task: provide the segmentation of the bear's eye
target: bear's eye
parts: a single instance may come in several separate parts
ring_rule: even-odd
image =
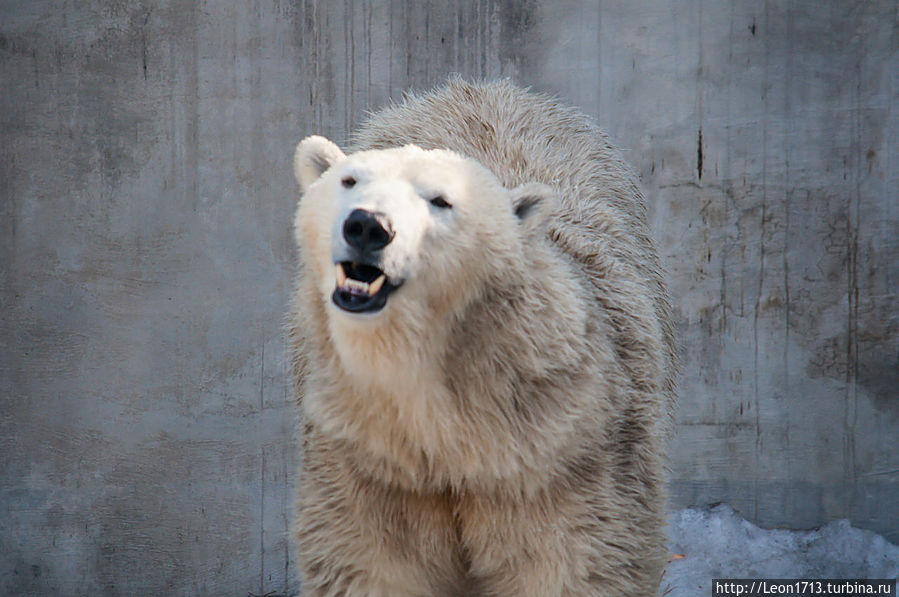
[[[431,205],[443,209],[450,208],[453,206],[442,197],[443,196],[438,195],[438,196],[434,197],[429,201]]]
[[[342,186],[345,188],[351,188],[356,185],[356,180],[354,177],[350,176],[345,176],[341,181]]]

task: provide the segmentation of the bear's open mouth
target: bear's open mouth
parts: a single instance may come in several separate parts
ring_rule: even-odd
[[[383,271],[374,266],[347,261],[336,264],[336,287],[332,296],[333,303],[338,307],[346,311],[354,313],[376,312],[384,307],[388,297],[398,286],[391,283]]]

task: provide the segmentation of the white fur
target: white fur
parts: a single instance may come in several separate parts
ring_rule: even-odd
[[[604,136],[581,113],[503,82],[478,85],[453,80],[447,86],[376,114],[356,136],[357,150],[347,155],[325,138],[311,137],[298,146],[294,169],[304,194],[295,218],[301,268],[291,328],[292,363],[304,417],[305,464],[300,481],[296,529],[305,595],[632,596],[655,594],[664,558],[662,530],[664,449],[672,411],[677,355],[667,294],[645,220],[645,207],[633,177]],[[395,234],[379,266],[400,286],[379,312],[356,316],[332,305],[336,263],[348,255],[341,224],[355,208],[383,213]],[[428,203],[438,193],[452,204],[451,210]],[[350,189],[340,182],[348,175],[357,181]]]
[[[550,190],[542,184],[524,185],[511,191],[502,188],[494,176],[484,168],[448,150],[424,150],[413,145],[382,151],[361,152],[347,157],[328,140],[313,136],[298,145],[295,161],[297,179],[307,188],[296,214],[295,228],[298,245],[314,259],[322,299],[328,306],[329,329],[346,369],[369,381],[388,375],[387,383],[405,383],[392,372],[400,362],[417,362],[428,353],[427,344],[440,342],[440,330],[482,284],[486,269],[471,261],[474,255],[489,262],[491,250],[506,251],[518,245],[522,221],[514,216],[515,203],[524,199],[535,202],[531,212],[538,212],[540,201],[549,198]],[[384,310],[372,314],[352,314],[337,308],[329,300],[336,283],[335,264],[346,259],[349,250],[341,231],[345,219],[357,208],[386,215],[396,235],[385,249],[382,268],[391,280],[404,284],[391,296]],[[398,340],[375,350],[371,339],[396,334],[395,330],[423,330],[411,347]],[[331,167],[313,179],[314,168],[309,166],[332,158]],[[452,205],[451,209],[430,205],[429,200],[439,195]],[[346,189],[340,181],[351,176],[356,184]],[[530,212],[524,220],[530,223],[541,219]],[[507,228],[509,235],[496,235],[497,228]]]

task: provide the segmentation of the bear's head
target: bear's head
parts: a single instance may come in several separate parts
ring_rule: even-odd
[[[449,150],[425,150],[414,145],[345,155],[332,141],[314,135],[298,144],[293,167],[303,194],[296,216],[295,231],[303,266],[303,277],[310,277],[325,308],[332,341],[343,346],[342,357],[363,339],[375,335],[383,339],[390,329],[422,344],[440,335],[494,279],[523,274],[528,246],[545,238],[544,222],[554,206],[551,192],[548,186],[533,183],[507,190],[491,172],[477,162]]]

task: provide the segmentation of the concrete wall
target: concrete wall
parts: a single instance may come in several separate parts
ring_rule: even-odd
[[[674,446],[673,507],[725,501],[762,525],[809,527],[840,516],[899,541],[899,162],[899,19],[896,2],[533,1],[381,2],[217,2],[120,0],[73,3],[0,2],[0,555],[0,592],[7,594],[243,594],[296,591],[287,536],[295,474],[294,411],[285,372],[282,330],[294,260],[290,226],[296,192],[289,165],[294,144],[313,131],[342,142],[360,117],[410,87],[426,88],[452,71],[475,77],[505,76],[562,96],[595,116],[611,132],[642,177],[678,311],[686,358],[678,436]]]

